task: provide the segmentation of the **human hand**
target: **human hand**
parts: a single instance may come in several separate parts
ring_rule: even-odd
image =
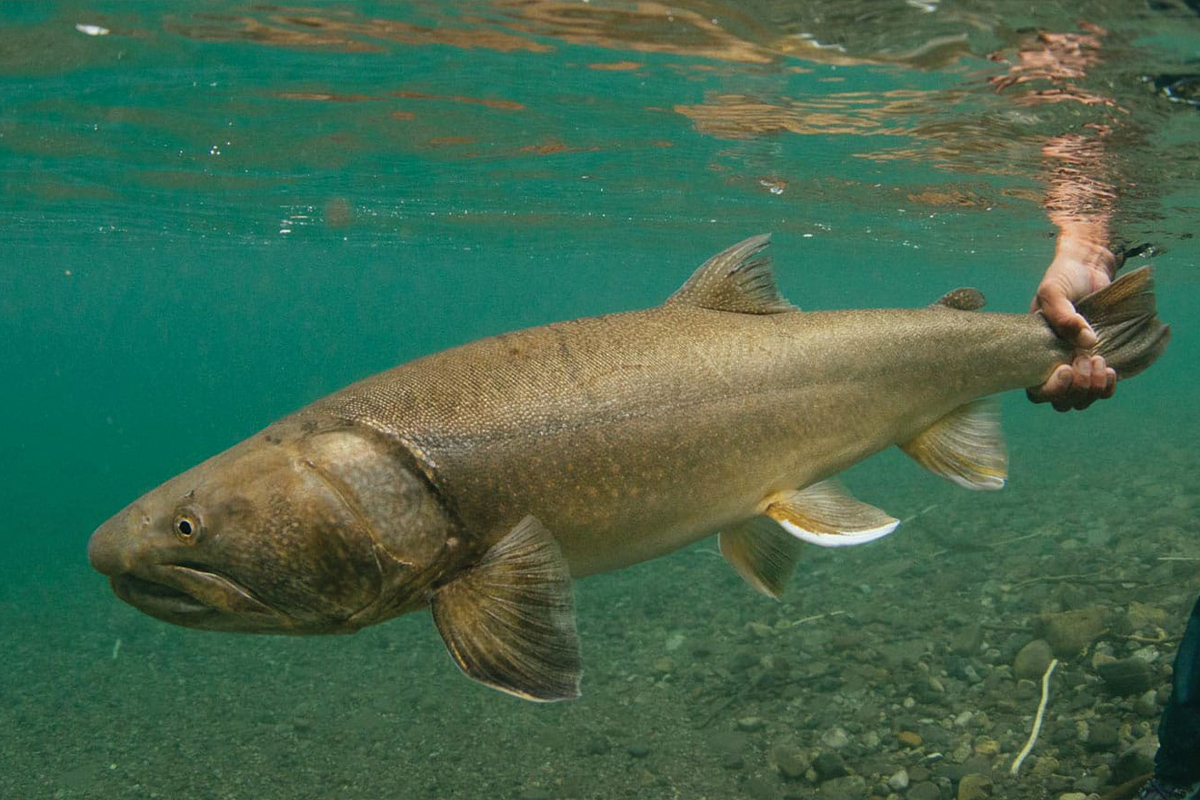
[[[1099,342],[1095,333],[1084,317],[1076,311],[1073,302],[1108,285],[1118,265],[1117,258],[1108,249],[1089,240],[1063,234],[1059,239],[1054,258],[1039,286],[1031,305],[1031,312],[1040,312],[1058,335],[1076,348],[1077,353],[1072,363],[1059,365],[1041,386],[1026,390],[1030,400],[1036,403],[1050,402],[1057,411],[1083,410],[1096,400],[1111,397],[1115,391],[1116,373],[1106,365],[1103,358],[1089,352]]]

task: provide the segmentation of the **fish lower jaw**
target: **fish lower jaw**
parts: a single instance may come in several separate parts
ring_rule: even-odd
[[[150,615],[173,622],[177,621],[178,617],[192,617],[208,613],[215,613],[215,609],[187,593],[165,584],[143,579],[130,573],[111,576],[110,581],[113,591],[121,600]]]

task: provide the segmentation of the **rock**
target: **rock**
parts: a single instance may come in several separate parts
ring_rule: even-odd
[[[905,769],[901,768],[888,778],[887,783],[888,787],[894,791],[899,792],[903,792],[909,785],[909,774]]]
[[[738,729],[745,732],[757,732],[762,730],[765,726],[765,722],[762,718],[754,716],[748,716],[737,719],[737,725]]]
[[[649,755],[650,749],[647,745],[639,743],[628,745],[627,752],[631,757],[641,759]]]
[[[918,734],[912,731],[904,730],[897,733],[897,738],[900,744],[907,748],[914,748],[919,747],[922,743],[922,737]]]
[[[962,628],[952,637],[950,645],[952,651],[962,656],[974,655],[978,653],[984,639],[983,627],[976,623],[969,623]]]
[[[1120,739],[1117,725],[1108,721],[1095,720],[1090,723],[1088,737],[1084,745],[1090,752],[1113,752],[1119,743]]]
[[[825,732],[821,737],[821,743],[825,746],[832,749],[842,749],[848,746],[850,742],[847,732],[842,727],[834,727]]]
[[[785,779],[796,780],[803,778],[811,766],[810,762],[805,752],[799,747],[793,744],[782,743],[774,746],[770,751],[771,759]]]
[[[974,752],[983,756],[994,756],[999,754],[1001,749],[998,741],[986,736],[981,736],[975,739],[973,747]]]
[[[841,777],[847,774],[847,770],[841,757],[833,752],[826,751],[818,754],[812,762],[812,768],[820,781],[828,780]]]
[[[746,624],[746,628],[756,637],[762,639],[769,638],[775,635],[775,629],[764,623],[757,621],[751,621]]]
[[[1036,635],[1046,640],[1055,655],[1061,658],[1068,658],[1077,655],[1098,638],[1104,632],[1104,610],[1093,607],[1085,609],[1044,614],[1036,618],[1034,627]]]
[[[906,796],[910,800],[941,800],[941,792],[937,785],[931,782],[925,781],[926,782],[915,783],[911,786],[909,791]]]
[[[1153,719],[1157,717],[1159,711],[1158,698],[1156,690],[1152,689],[1142,694],[1134,703],[1134,710],[1140,717]]]
[[[1136,601],[1132,601],[1127,609],[1125,619],[1125,633],[1134,633],[1144,628],[1162,627],[1167,623],[1169,616],[1165,610]]]
[[[1059,796],[1058,800],[1087,800],[1088,795],[1081,792],[1066,792]]]
[[[1058,759],[1052,756],[1046,755],[1037,757],[1032,767],[1031,772],[1035,775],[1044,778],[1051,776],[1059,770],[1060,763]]]
[[[1125,783],[1137,777],[1153,771],[1154,765],[1152,748],[1146,748],[1142,743],[1148,740],[1143,739],[1121,755],[1113,765],[1112,769],[1111,784],[1118,785]]]
[[[674,661],[669,657],[661,657],[656,660],[653,665],[653,670],[656,674],[665,675],[674,671],[675,667]]]
[[[986,800],[992,796],[993,790],[993,783],[988,776],[978,773],[972,773],[962,777],[958,785],[957,800]]]
[[[1156,682],[1154,671],[1147,662],[1140,658],[1131,657],[1125,659],[1097,664],[1097,671],[1111,693],[1121,696],[1143,693],[1154,686]]]
[[[1013,668],[1014,676],[1019,679],[1040,680],[1053,657],[1053,653],[1050,644],[1042,639],[1036,639],[1023,646],[1014,659]]]
[[[861,775],[847,775],[839,778],[832,779],[822,784],[820,788],[819,796],[831,800],[859,800],[867,796],[867,786],[866,781]]]

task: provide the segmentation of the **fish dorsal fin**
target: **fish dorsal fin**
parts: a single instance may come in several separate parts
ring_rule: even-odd
[[[961,406],[938,420],[911,440],[900,445],[902,450],[931,471],[970,489],[999,489],[1003,487],[1007,472],[1007,458],[1000,422],[998,401],[984,398]]]
[[[770,314],[796,310],[781,296],[775,281],[770,259],[763,251],[770,242],[770,234],[763,234],[746,239],[708,259],[666,303],[671,304],[685,304],[714,310],[754,314]]]
[[[850,495],[834,481],[826,480],[800,490],[782,492],[767,500],[764,512],[793,536],[803,541],[827,547],[846,546],[867,543],[891,533],[900,522],[877,508],[858,500]]]
[[[763,515],[757,515],[747,521],[727,528],[719,534],[718,543],[720,553],[748,584],[769,597],[778,599],[795,569],[802,543],[773,520]]]
[[[970,287],[960,287],[947,292],[932,305],[940,306],[957,310],[974,311],[983,308],[986,302],[984,295],[977,289]]]
[[[535,518],[527,517],[487,551],[479,563],[434,593],[431,602],[434,621],[450,653],[466,675],[489,686],[529,700],[554,701],[578,697],[581,663],[574,613],[571,580],[567,564],[555,539]]]

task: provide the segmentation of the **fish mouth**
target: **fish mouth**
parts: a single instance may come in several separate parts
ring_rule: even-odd
[[[281,615],[236,582],[222,575],[192,564],[168,564],[155,568],[151,574],[141,575],[128,572],[109,577],[114,592],[121,600],[150,615],[169,622],[194,627],[219,627],[225,629],[250,629],[262,627],[263,618],[278,619]],[[215,624],[223,619],[227,624]]]

